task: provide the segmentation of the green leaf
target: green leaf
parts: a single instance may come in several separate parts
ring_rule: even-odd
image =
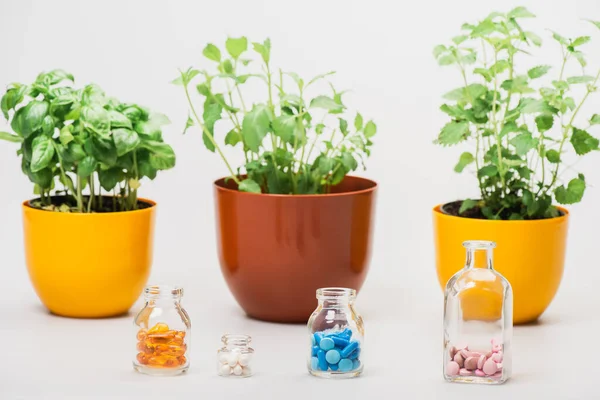
[[[475,159],[473,155],[469,152],[463,152],[460,157],[458,162],[454,168],[454,172],[461,173],[464,169],[465,167],[474,162]]]
[[[463,102],[470,102],[481,97],[487,92],[487,88],[483,85],[479,84],[472,84],[468,86],[456,89],[445,94],[443,98],[454,101]]]
[[[232,74],[233,72],[233,66],[230,60],[229,59],[225,59],[221,65],[222,65],[223,71],[227,74]]]
[[[113,110],[108,111],[108,115],[110,122],[110,129],[118,128],[122,128],[133,129],[132,122],[128,117],[120,112]]]
[[[540,114],[535,118],[535,122],[538,130],[541,133],[547,131],[552,128],[554,120],[554,119],[553,115],[549,114]]]
[[[569,42],[568,39],[567,39],[555,32],[553,32],[553,38],[561,44],[565,46],[569,46]]]
[[[184,129],[183,134],[185,134],[189,128],[193,127],[195,124],[194,120],[188,114],[187,122],[186,120],[186,125]]]
[[[570,84],[576,84],[587,83],[591,82],[595,80],[595,78],[591,76],[583,75],[585,76],[576,76],[567,78],[567,82]]]
[[[539,78],[545,75],[552,67],[547,65],[540,65],[542,66],[537,66],[528,70],[528,75],[530,79],[534,79]]]
[[[459,45],[464,42],[468,39],[468,36],[464,35],[460,35],[453,38],[452,39],[453,42],[457,45]]]
[[[244,142],[250,150],[257,153],[262,143],[263,139],[270,130],[270,125],[273,119],[272,113],[269,107],[263,104],[256,104],[244,117],[242,124],[242,135],[244,139]]]
[[[542,44],[542,40],[540,36],[533,32],[527,31],[529,32],[525,32],[525,37],[532,42],[535,46],[540,47]]]
[[[289,143],[293,143],[294,137],[294,133],[296,129],[297,125],[297,121],[295,115],[290,115],[284,114],[274,119],[272,124],[273,130],[276,136],[280,137],[284,142]]]
[[[199,74],[201,72],[197,70],[190,67],[188,70],[184,71],[180,71],[180,76],[172,81],[171,83],[177,85],[181,85],[186,86],[190,83],[193,78]],[[131,121],[135,122],[135,119]]]
[[[376,134],[377,128],[376,124],[371,120],[367,122],[364,128],[364,135],[366,138],[370,138],[374,136]]]
[[[221,119],[222,112],[223,108],[221,104],[212,97],[207,97],[204,104],[203,118],[205,127],[214,139],[214,126],[216,122]],[[207,134],[203,129],[202,135],[204,143],[207,149],[213,152],[215,151],[215,147],[213,143]]]
[[[544,113],[556,113],[556,109],[549,105],[547,101],[539,99],[523,98],[520,102],[518,108],[522,114]]]
[[[468,122],[464,121],[461,122],[453,121],[444,126],[441,131],[438,137],[437,142],[442,145],[446,146],[456,144],[464,140],[469,132],[469,126]]]
[[[517,126],[515,122],[507,122],[502,128],[499,134],[499,137],[502,138],[508,134],[511,133],[519,132],[520,130],[518,126]]]
[[[111,168],[106,170],[100,169],[98,173],[100,184],[104,190],[108,191],[112,191],[117,185],[117,184],[125,179],[125,175],[121,169],[114,167],[116,168]]]
[[[459,209],[459,214],[463,214],[464,212],[469,210],[477,206],[478,202],[478,201],[470,199],[467,199],[463,201],[460,208]]]
[[[487,165],[482,167],[481,167],[477,173],[478,177],[480,179],[484,177],[493,177],[497,175],[498,175],[498,168],[494,165]]]
[[[221,53],[219,49],[213,44],[210,43],[206,45],[206,46],[203,50],[203,55],[207,58],[211,60],[216,62],[220,62],[221,60]]]
[[[600,114],[595,114],[591,117],[590,121],[590,125],[595,125],[600,124]]]
[[[94,157],[90,156],[86,156],[83,160],[81,160],[77,167],[77,175],[82,178],[86,178],[90,176],[96,169],[98,164]]]
[[[355,129],[357,132],[363,129],[363,118],[361,114],[359,113],[357,113],[355,118],[354,121],[354,125]]]
[[[441,55],[448,51],[448,49],[443,45],[438,45],[434,47],[433,51],[433,55],[436,59]]]
[[[157,170],[166,170],[174,167],[176,163],[176,158],[175,154],[173,150],[170,146],[165,143],[160,142],[156,141],[141,141],[140,146],[150,151],[149,162],[152,167]]]
[[[290,76],[295,82],[300,90],[302,91],[304,87],[304,82],[297,73],[293,72],[286,72],[283,74]]]
[[[582,175],[579,176],[581,177],[572,179],[568,184],[567,188],[563,185],[556,188],[554,192],[555,196],[557,202],[561,204],[572,204],[580,202],[583,196],[586,186],[585,180],[584,180]]]
[[[120,128],[112,130],[112,135],[116,149],[118,158],[119,157],[135,149],[140,143],[140,139],[138,135],[135,131],[128,129],[123,128]]]
[[[527,133],[522,133],[516,136],[509,141],[515,147],[516,155],[522,156],[528,153],[532,149],[537,147],[538,143],[539,142],[537,138],[533,138],[531,132],[525,132]]]
[[[252,193],[256,193],[260,194],[261,193],[261,189],[259,185],[254,180],[250,179],[246,179],[242,181],[241,181],[238,187],[239,191]]]
[[[225,143],[226,145],[235,146],[240,142],[242,141],[240,136],[242,135],[239,132],[234,129],[232,129],[226,134],[225,139]]]
[[[559,152],[553,149],[551,149],[546,151],[546,157],[550,163],[551,163],[555,164],[560,162],[561,161]]]
[[[339,125],[340,131],[344,137],[345,136],[348,134],[348,123],[345,119],[341,118],[339,118]]]
[[[573,133],[570,140],[574,148],[577,155],[583,155],[588,153],[593,150],[598,150],[598,148],[600,141],[592,136],[584,130],[573,128]]]
[[[575,39],[571,44],[572,47],[577,47],[582,45],[590,41],[592,37],[588,36],[583,36]]]
[[[228,38],[226,41],[226,48],[229,54],[236,60],[243,52],[247,50],[248,42],[246,37],[241,37],[239,38]]]
[[[69,143],[74,140],[74,137],[71,132],[72,126],[73,125],[67,125],[60,129],[59,138],[59,139],[62,145],[66,146]]]
[[[575,57],[582,67],[586,67],[587,63],[585,56],[582,52],[578,51],[572,51],[571,54],[574,58]]]
[[[19,136],[11,134],[12,133],[4,132],[0,131],[0,140],[3,140],[16,143],[20,143],[23,142],[23,138],[19,137]]]
[[[260,54],[264,62],[268,64],[270,60],[270,58],[271,44],[270,39],[266,38],[263,44],[256,42],[253,43],[253,48],[256,52]]]
[[[321,155],[315,162],[318,166],[319,173],[322,175],[328,175],[335,167],[336,163],[334,159]]]
[[[589,20],[587,21],[593,24],[598,28],[600,29],[600,21],[595,21]]]
[[[84,123],[84,127],[89,130],[99,135],[108,135],[110,130],[110,121],[108,111],[98,105],[94,105],[92,106],[86,106],[82,108],[81,119]]]
[[[311,79],[306,85],[306,89],[307,88],[314,83],[328,76],[332,75],[336,73],[335,71],[329,71],[329,72],[322,74],[320,74]]]
[[[105,164],[110,166],[115,164],[117,159],[117,152],[113,141],[111,137],[106,137],[97,135],[93,135],[92,137],[85,142],[85,148],[87,152],[93,156],[97,160]]]
[[[344,107],[337,103],[330,97],[322,95],[311,100],[310,104],[310,108],[320,108],[328,110],[340,110],[344,108]]]
[[[515,8],[507,13],[507,17],[510,18],[532,18],[536,15],[532,13],[524,7],[520,6]]]
[[[52,141],[48,136],[43,135],[34,138],[32,146],[33,150],[30,169],[33,173],[37,172],[47,167],[50,163],[55,152]]]
[[[349,152],[345,152],[341,154],[342,160],[341,159],[342,164],[346,170],[347,171],[354,171],[358,168],[358,163],[354,157]]]
[[[13,117],[11,124],[11,127],[15,133],[25,138],[29,137],[33,133],[42,128],[44,119],[48,113],[49,105],[48,103],[44,101],[33,100],[25,106],[17,110]]]
[[[28,87],[20,84],[16,86],[7,90],[7,91],[3,96],[0,101],[0,108],[6,120],[8,120],[9,116],[8,111],[15,109],[15,107],[23,101],[26,92]]]

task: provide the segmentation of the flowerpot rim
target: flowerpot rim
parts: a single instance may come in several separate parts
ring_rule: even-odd
[[[344,179],[349,179],[355,181],[359,181],[365,184],[366,188],[362,189],[336,193],[316,194],[280,194],[258,193],[242,192],[236,189],[232,189],[224,186],[224,180],[231,177],[221,177],[213,182],[213,186],[218,190],[222,192],[227,192],[234,193],[241,196],[259,196],[273,198],[328,198],[335,197],[356,195],[374,192],[378,187],[378,183],[370,179],[351,175],[347,175]]]
[[[25,200],[22,204],[22,208],[29,210],[32,212],[50,213],[58,215],[70,216],[78,218],[84,218],[99,217],[103,215],[128,214],[137,213],[145,213],[152,212],[156,208],[157,204],[155,201],[149,199],[143,198],[138,198],[137,201],[145,203],[150,206],[142,209],[125,211],[115,211],[96,213],[76,213],[56,212],[47,210],[43,210],[32,206],[31,202],[38,199]],[[113,196],[102,196],[105,197],[115,197]],[[55,197],[62,197],[60,196],[52,196]]]
[[[533,223],[542,224],[547,224],[559,222],[568,219],[570,212],[565,208],[560,206],[556,206],[563,214],[557,217],[540,219],[530,220],[495,220],[475,218],[471,218],[452,215],[444,213],[441,209],[444,205],[452,203],[448,202],[446,203],[442,203],[437,205],[432,209],[433,213],[438,215],[442,218],[458,219],[463,220],[476,221],[480,223],[497,224],[529,224]]]

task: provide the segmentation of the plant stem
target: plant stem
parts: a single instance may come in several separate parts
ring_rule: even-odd
[[[241,182],[237,177],[226,158],[222,152],[219,146],[214,139],[212,135],[201,121],[194,107],[190,97],[189,92],[187,85],[185,85],[184,88],[187,100],[198,125],[200,126],[202,130],[207,136],[219,154],[222,159],[225,163],[227,168],[230,173],[231,177],[238,186]]]
[[[94,178],[93,171],[89,178],[90,194],[88,199],[87,212],[87,213],[91,213],[91,211],[92,205],[94,201]]]
[[[82,213],[84,212],[83,205],[82,194],[82,190],[81,186],[82,184],[81,179],[79,175],[77,175],[77,207],[79,212]]]
[[[501,147],[502,147],[501,140],[499,135],[496,117],[496,106],[498,83],[497,77],[495,74],[494,79],[494,91],[492,105],[492,123],[493,127],[494,135],[496,142],[498,162],[498,168],[500,176],[502,188],[502,194],[504,195],[506,191],[506,184],[504,174],[504,164],[503,166]],[[497,63],[497,57],[498,53],[496,50],[494,53],[494,62]]]

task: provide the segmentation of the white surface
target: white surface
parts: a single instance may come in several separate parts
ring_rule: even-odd
[[[442,94],[460,84],[455,71],[438,67],[430,54],[433,46],[456,35],[462,22],[476,20],[495,9],[506,10],[523,3],[539,16],[525,24],[550,41],[546,26],[571,37],[589,33],[595,38],[587,48],[591,65],[600,66],[600,33],[581,18],[600,19],[600,4],[596,0],[563,2],[542,0],[496,2],[479,0],[402,2],[385,0],[355,1],[160,1],[0,1],[0,88],[13,81],[30,82],[39,71],[59,67],[74,73],[79,83],[97,82],[111,95],[138,102],[165,113],[173,120],[164,137],[177,150],[178,166],[142,188],[142,194],[159,202],[152,282],[184,283],[187,290],[185,301],[194,325],[191,368],[185,377],[158,379],[135,374],[131,367],[131,318],[84,321],[52,317],[43,310],[31,288],[23,261],[20,201],[31,197],[31,186],[21,174],[13,145],[0,143],[0,275],[3,284],[0,293],[0,399],[124,398],[239,398],[258,399],[351,398],[366,397],[420,399],[438,398],[459,399],[479,395],[496,398],[600,399],[594,380],[600,369],[594,355],[600,323],[600,293],[596,290],[600,277],[596,255],[600,173],[600,157],[591,154],[577,165],[589,184],[583,203],[573,206],[566,271],[559,294],[538,325],[514,329],[514,378],[503,387],[478,387],[446,384],[441,378],[441,294],[434,274],[430,209],[433,205],[478,193],[472,177],[451,171],[463,148],[443,149],[430,143],[446,120],[438,109]],[[227,173],[219,159],[204,149],[198,131],[181,136],[188,110],[180,88],[170,85],[178,67],[201,64],[201,49],[207,41],[223,43],[227,35],[246,35],[252,40],[272,39],[274,65],[309,76],[334,69],[340,72],[333,80],[341,88],[353,88],[347,103],[378,123],[379,133],[367,175],[380,183],[372,269],[357,306],[367,322],[366,375],[356,380],[329,382],[307,376],[304,363],[304,327],[261,323],[245,318],[231,297],[220,275],[215,247],[211,181]],[[257,354],[253,379],[229,380],[216,376],[215,353],[222,332],[251,333]],[[556,64],[559,50],[551,45],[537,54],[541,63]],[[587,113],[600,111],[598,95],[586,107]]]

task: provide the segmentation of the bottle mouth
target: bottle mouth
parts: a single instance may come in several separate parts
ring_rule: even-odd
[[[183,296],[183,288],[179,286],[161,285],[149,285],[144,290],[144,297],[148,299],[168,298],[179,299]]]
[[[464,248],[474,250],[484,250],[493,249],[496,247],[496,243],[492,241],[478,240],[468,240],[470,241],[466,241],[462,244]]]
[[[352,300],[356,298],[356,290],[350,288],[330,287],[327,288],[323,288],[317,289],[316,294],[317,299],[322,300],[341,300],[345,299],[348,300]]]
[[[251,341],[251,336],[247,335],[237,334],[224,334],[221,339],[222,342],[227,345],[242,346],[248,345]]]

